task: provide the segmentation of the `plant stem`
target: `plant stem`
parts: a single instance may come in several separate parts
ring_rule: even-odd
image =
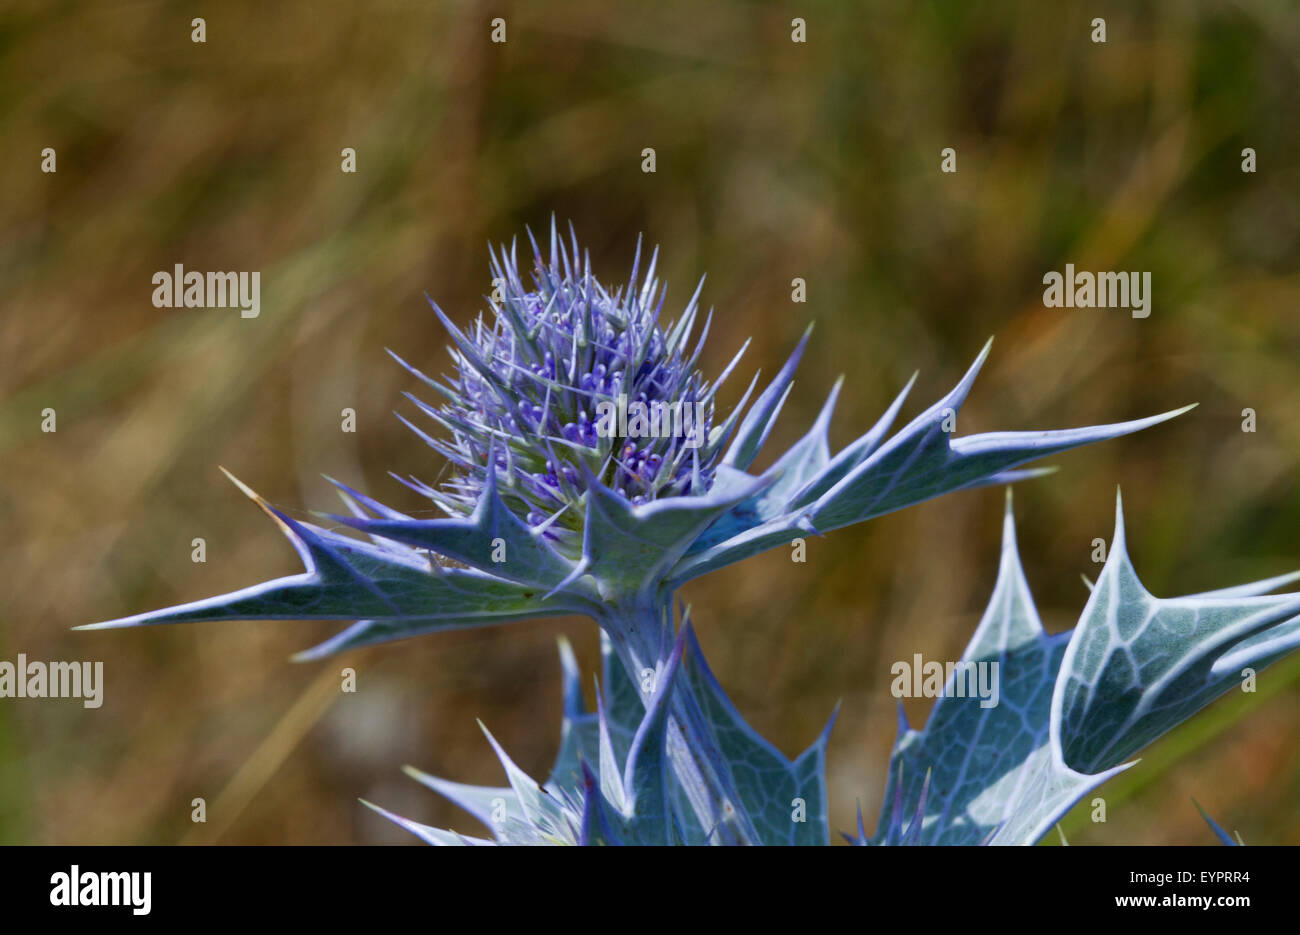
[[[736,804],[740,800],[692,682],[683,671],[676,680],[671,700],[666,746],[669,759],[697,821],[712,844],[759,844],[757,834]],[[672,593],[655,601],[640,601],[628,610],[620,608],[606,618],[613,645],[645,704],[652,693],[640,690],[649,676],[653,687],[666,668],[676,634],[672,609]],[[690,821],[693,816],[679,815],[680,820]],[[689,659],[682,659],[682,667],[691,664]]]

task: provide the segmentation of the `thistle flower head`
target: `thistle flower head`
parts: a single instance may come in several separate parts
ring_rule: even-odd
[[[988,345],[954,388],[891,435],[910,383],[869,430],[832,455],[828,430],[840,386],[837,382],[812,425],[764,470],[751,472],[789,393],[809,333],[750,405],[757,377],[724,421],[715,425],[715,397],[736,359],[711,383],[696,370],[709,322],[692,346],[699,288],[675,321],[660,324],[666,294],[654,277],[655,255],[641,274],[639,248],[628,286],[611,289],[598,282],[575,240],[561,244],[552,225],[550,258],[544,261],[534,241],[532,285],[523,285],[515,248],[493,255],[490,312],[464,332],[433,306],[452,338],[455,374],[439,381],[404,365],[442,397],[438,407],[411,399],[444,430],[436,437],[406,423],[447,460],[453,474],[437,487],[411,478],[410,485],[442,508],[445,518],[415,519],[336,481],[349,516],[327,515],[327,526],[298,521],[241,486],[292,540],[306,570],[225,595],[92,626],[107,627],[222,619],[323,619],[355,622],[299,659],[436,631],[555,615],[586,614],[602,625],[605,697],[594,716],[582,709],[571,652],[565,654],[566,712],[561,753],[545,787],[526,777],[498,747],[510,791],[421,779],[481,817],[488,802],[513,802],[502,822],[488,815],[498,843],[827,843],[824,752],[829,728],[800,756],[790,761],[744,722],[706,666],[686,622],[674,626],[673,594],[682,583],[806,535],[858,523],[949,492],[1033,477],[1018,466],[1054,453],[1146,428],[1181,412],[1090,428],[954,436],[955,419],[988,352]],[[1222,691],[1242,664],[1270,661],[1300,643],[1300,597],[1263,598],[1258,585],[1158,603],[1147,595],[1128,568],[1120,533],[1075,637],[1043,634],[1010,548],[993,602],[963,663],[995,659],[1010,672],[1007,695],[992,708],[938,704],[922,732],[901,722],[886,797],[893,802],[872,843],[1035,841],[1077,797],[1122,768],[1122,759]],[[1084,644],[1124,647],[1105,658],[1144,658],[1151,682],[1118,706],[1093,688],[1115,683]],[[994,758],[979,750],[950,763],[935,755],[993,736],[1002,738]],[[392,817],[434,843],[486,843]],[[987,791],[996,784],[1014,791],[991,807]],[[988,761],[988,776],[967,775],[971,758]],[[1198,638],[1172,649],[1169,635],[1190,630]],[[1174,675],[1209,672],[1203,686]],[[1174,685],[1185,694],[1169,702],[1162,693]],[[854,843],[870,842],[860,819]]]
[[[698,314],[699,288],[676,321],[660,325],[667,291],[655,278],[657,248],[642,275],[639,245],[628,285],[610,290],[593,276],[589,256],[580,252],[575,236],[567,245],[552,229],[550,259],[545,261],[530,233],[534,266],[531,286],[521,280],[516,246],[492,255],[493,292],[490,318],[480,315],[464,333],[434,304],[434,309],[452,336],[456,375],[441,383],[402,363],[444,397],[437,410],[418,400],[417,405],[450,433],[449,441],[419,434],[449,462],[456,474],[439,489],[416,485],[451,516],[469,515],[482,497],[490,471],[507,508],[552,539],[571,543],[580,536],[583,500],[593,478],[636,507],[663,498],[707,492],[712,487],[724,432],[712,432],[716,383],[709,383],[695,367],[708,331],[707,321],[691,352],[687,346]]]

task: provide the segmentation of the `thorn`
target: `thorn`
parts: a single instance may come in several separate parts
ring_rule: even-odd
[[[802,515],[794,522],[799,529],[812,534],[820,538],[824,538],[823,534],[815,528],[812,521],[810,512]]]
[[[264,504],[263,498],[236,477],[223,466],[218,465],[220,471],[239,489],[248,497],[259,504]]]

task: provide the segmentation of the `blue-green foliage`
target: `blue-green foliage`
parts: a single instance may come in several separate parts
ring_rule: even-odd
[[[1154,599],[1140,586],[1127,555],[1120,512],[1109,559],[1075,630],[1049,637],[1043,630],[1019,561],[1009,495],[1001,561],[991,601],[961,661],[999,663],[1002,693],[998,705],[984,709],[974,697],[957,697],[950,680],[923,730],[911,730],[902,715],[883,808],[875,834],[869,836],[861,820],[852,844],[1034,844],[1082,797],[1131,764],[1123,760],[1238,683],[1241,668],[1263,668],[1299,643],[1300,595],[1263,596],[1300,576],[1289,575],[1236,588],[1168,600]],[[766,822],[763,843],[821,843],[825,831],[824,751],[830,725],[814,746],[792,764],[747,726],[707,670],[689,629],[683,628],[714,723],[726,739],[719,745],[732,769],[751,774],[742,806],[756,822]],[[583,782],[582,763],[625,764],[630,738],[647,715],[631,682],[614,665],[605,639],[605,685],[613,700],[608,715],[584,713],[575,662],[563,643],[565,711],[561,750],[546,789],[570,806],[575,828],[593,784]],[[546,837],[532,824],[516,769],[497,747],[515,791],[457,785],[415,772],[417,778],[457,803],[495,831],[497,843],[536,843]],[[465,843],[465,838],[389,816],[434,843]],[[792,819],[793,807],[801,797],[810,804],[806,824]],[[1202,811],[1208,824],[1225,844],[1238,844]],[[679,793],[670,772],[662,773],[670,799]],[[680,843],[705,843],[675,829]],[[495,798],[499,807],[496,819],[485,804]],[[555,822],[547,813],[542,828]]]
[[[603,681],[594,713],[584,707],[577,665],[567,641],[560,641],[564,705],[559,752],[548,779],[540,785],[522,773],[488,734],[510,784],[505,787],[481,787],[451,782],[410,768],[407,773],[463,808],[494,832],[497,843],[711,844],[714,836],[693,822],[684,787],[665,766],[668,742],[664,717],[669,694],[681,684],[691,685],[707,716],[712,757],[730,776],[740,796],[735,805],[763,845],[824,845],[829,835],[825,789],[825,753],[832,723],[802,755],[792,762],[748,726],[731,703],[706,664],[687,620],[681,627],[668,665],[644,700],[639,687],[622,672],[608,639],[603,639]],[[416,824],[377,809],[433,844],[482,844],[493,842]]]
[[[1153,598],[1140,583],[1127,555],[1122,514],[1117,506],[1116,529],[1105,566],[1074,630],[1052,636],[1044,632],[1019,561],[1009,495],[1001,560],[993,597],[961,661],[999,663],[1000,703],[987,709],[970,697],[957,697],[951,680],[922,730],[912,730],[901,717],[886,797],[909,809],[924,801],[920,844],[1027,844],[1037,841],[1085,794],[1130,765],[1127,758],[1225,692],[1238,685],[1244,668],[1261,669],[1300,643],[1300,595],[1262,596],[1300,576],[1290,575],[1233,589],[1164,600]],[[885,843],[894,826],[883,816],[875,838],[860,843]]]

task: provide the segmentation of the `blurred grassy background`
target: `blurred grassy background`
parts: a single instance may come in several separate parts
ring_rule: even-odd
[[[625,278],[638,232],[663,246],[661,268],[678,308],[707,271],[705,302],[719,310],[705,365],[714,373],[749,334],[748,367],[773,372],[810,319],[818,326],[772,448],[795,439],[839,373],[850,376],[832,435],[838,446],[869,426],[915,368],[922,372],[908,414],[945,392],[992,334],[995,350],[961,417],[958,433],[1113,422],[1200,401],[1195,412],[1145,434],[1055,458],[1061,473],[1016,490],[1022,554],[1049,630],[1070,627],[1083,604],[1093,537],[1110,538],[1115,486],[1123,484],[1133,559],[1151,590],[1168,596],[1300,568],[1300,381],[1296,377],[1300,297],[1300,19],[1290,2],[1035,3],[582,2],[205,5],[207,44],[189,41],[194,5],[145,1],[71,5],[16,0],[0,10],[0,569],[0,658],[103,659],[107,701],[93,712],[74,702],[0,701],[0,840],[9,843],[347,843],[409,840],[356,802],[359,795],[426,822],[475,832],[474,822],[400,774],[404,762],[454,779],[496,783],[503,778],[473,719],[480,717],[534,776],[550,766],[560,719],[556,635],[570,634],[584,663],[597,660],[595,627],[572,619],[431,637],[305,666],[286,657],[332,633],[332,624],[246,622],[79,634],[69,627],[214,594],[299,569],[288,543],[216,470],[220,463],[293,514],[337,505],[322,471],[407,510],[426,507],[385,472],[436,478],[441,466],[390,414],[413,383],[383,348],[439,372],[445,340],[421,293],[465,321],[489,289],[486,244],[570,217],[607,282]],[[780,550],[688,586],[704,650],[743,713],[789,754],[811,741],[838,699],[845,701],[828,757],[833,824],[849,827],[856,798],[875,817],[895,726],[888,665],[912,654],[957,658],[994,583],[1002,492],[958,494],[815,541],[803,566]],[[1190,796],[1251,843],[1300,843],[1300,663],[1267,671],[1258,695],[1229,697],[1146,752],[1144,762],[1104,788],[1110,821],[1094,826],[1080,807],[1065,822],[1072,843],[1211,843]],[[1153,314],[1042,308],[1042,275],[1071,261],[1079,268],[1152,271]],[[150,276],[177,263],[199,270],[261,270],[262,313],[153,308]],[[340,666],[358,668],[360,692],[337,693]],[[507,18],[508,42],[488,42],[491,17]],[[791,17],[807,18],[808,44],[790,42]],[[58,174],[38,172],[43,147],[57,149]],[[1107,18],[1108,43],[1089,42],[1092,17]],[[957,148],[958,173],[938,172],[944,146]],[[193,797],[207,798],[208,824],[189,822]],[[359,172],[340,173],[340,149],[356,148]],[[339,432],[341,408],[357,409],[358,433]],[[1242,147],[1258,150],[1258,174],[1240,172]],[[794,276],[807,278],[808,304],[789,301]],[[40,433],[42,408],[57,409],[58,433]],[[208,563],[189,560],[195,536],[208,539]],[[1244,407],[1258,411],[1258,432],[1240,431]],[[657,149],[658,172],[640,171],[645,146]],[[907,702],[918,725],[930,703]]]

